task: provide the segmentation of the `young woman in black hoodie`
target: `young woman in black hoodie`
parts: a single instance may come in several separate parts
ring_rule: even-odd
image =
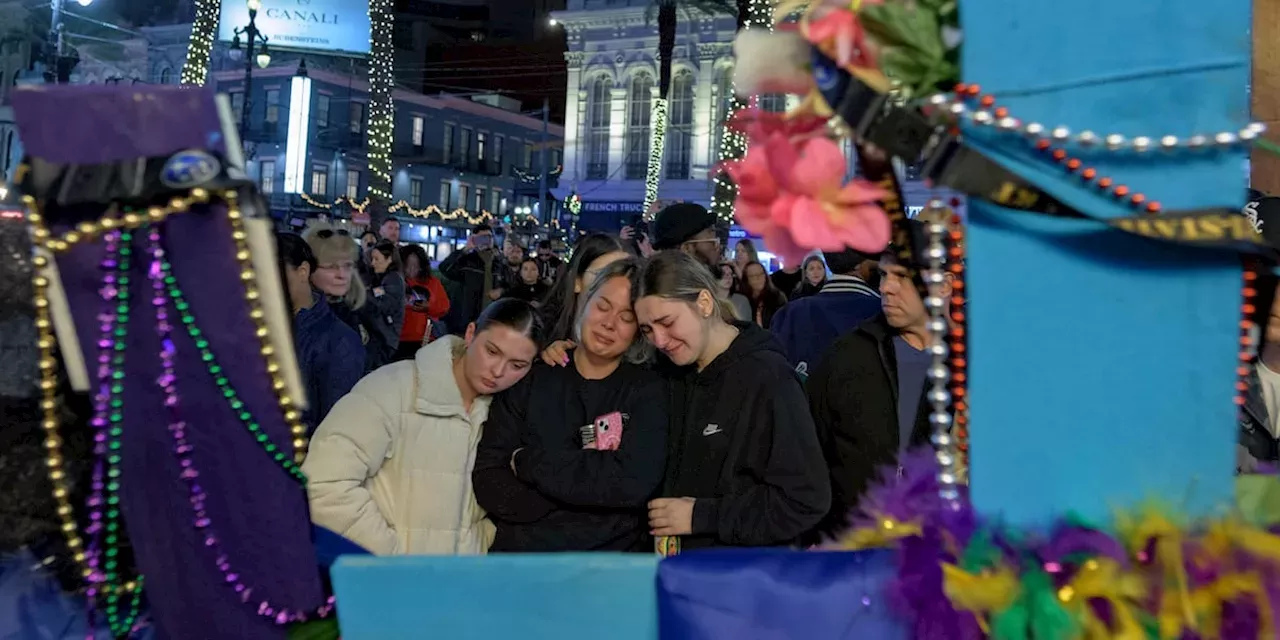
[[[605,266],[584,293],[571,336],[578,347],[572,351],[572,363],[561,367],[538,364],[523,381],[494,400],[477,450],[472,484],[478,504],[487,511],[497,530],[490,552],[595,551],[651,551],[645,507],[661,486],[665,459],[666,420],[665,387],[661,377],[637,364],[646,360],[647,345],[640,339],[631,299],[632,282],[639,269],[630,258]],[[621,434],[620,440],[610,447],[611,435]]]
[[[714,295],[715,284],[708,269],[681,252],[660,252],[644,268],[635,294],[635,308],[642,333],[678,368],[671,377],[668,461],[662,496],[649,503],[650,528],[664,552],[671,552],[673,538],[680,549],[722,546],[790,545],[819,523],[828,510],[831,498],[827,469],[801,385],[776,340],[765,329],[734,320],[731,306]]]

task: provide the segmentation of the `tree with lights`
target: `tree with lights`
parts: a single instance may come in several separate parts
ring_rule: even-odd
[[[716,165],[717,169],[721,163],[742,158],[746,151],[747,145],[746,137],[732,128],[731,123],[733,113],[748,106],[748,103],[737,96],[736,91],[731,90],[723,123]],[[715,170],[713,194],[711,200],[711,210],[724,224],[732,223],[734,212],[734,201],[737,195],[737,186],[726,173]],[[747,28],[772,28],[771,7],[773,3],[769,0],[736,0],[737,16],[736,31],[740,32]]]
[[[370,177],[368,193],[371,204],[370,213],[370,227],[377,229],[390,214],[388,206],[392,201],[392,166],[391,158],[394,123],[393,31],[394,9],[392,0],[370,0],[369,6],[370,26],[370,94],[368,138],[368,165]]]
[[[207,80],[212,49],[218,28],[221,4],[220,0],[195,0],[195,17],[192,24],[192,30],[186,58],[181,75],[181,84],[202,86]]]
[[[644,206],[646,210],[656,199],[662,171],[662,163],[667,123],[667,108],[672,77],[671,71],[675,45],[679,10],[695,11],[708,15],[737,15],[736,0],[654,0],[649,9],[650,14],[656,11],[657,16],[659,76],[659,97],[653,101],[650,123],[651,129],[650,154],[646,170]]]

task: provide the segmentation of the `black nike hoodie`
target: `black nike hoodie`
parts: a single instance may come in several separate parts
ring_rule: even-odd
[[[740,332],[728,349],[700,372],[691,366],[672,374],[667,468],[664,484],[665,497],[695,497],[691,535],[681,537],[681,549],[723,546],[766,546],[791,544],[819,523],[829,509],[831,498],[828,473],[802,387],[777,340],[769,332],[749,323],[734,323]]]

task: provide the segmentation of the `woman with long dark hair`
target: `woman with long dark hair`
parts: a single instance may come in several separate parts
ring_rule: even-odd
[[[748,320],[765,329],[770,328],[773,317],[787,302],[786,296],[776,288],[769,278],[763,265],[757,261],[747,262],[743,269],[744,274],[740,286],[740,290],[746,297],[749,303],[750,313]]]
[[[406,281],[404,320],[395,357],[396,361],[412,358],[421,346],[431,340],[432,324],[440,321],[450,309],[450,301],[443,285],[433,272],[425,251],[420,245],[410,244],[400,247],[400,255]],[[448,331],[440,331],[435,335],[442,335]]]
[[[791,292],[789,296],[789,300],[797,300],[817,293],[825,283],[827,278],[827,272],[826,265],[821,256],[817,255],[811,255],[804,259],[800,272],[801,280]]]
[[[484,554],[493,540],[494,526],[476,502],[471,482],[476,446],[488,415],[492,396],[512,387],[528,374],[541,346],[541,322],[530,303],[504,298],[488,306],[477,320],[466,327],[463,337],[445,336],[422,349],[414,360],[394,363],[367,376],[337,405],[317,429],[304,465],[313,522],[341,535],[377,555],[408,554]]]
[[[543,300],[540,310],[545,324],[548,328],[548,340],[550,344],[543,354],[543,360],[551,364],[567,364],[569,360],[567,351],[573,348],[572,331],[578,307],[579,295],[589,287],[597,274],[606,266],[629,256],[619,240],[613,236],[604,234],[591,234],[582,238],[575,244],[572,257],[565,270]]]
[[[398,267],[397,252],[395,244],[389,240],[380,240],[370,252],[371,283],[369,300],[365,310],[366,321],[370,329],[370,338],[367,348],[367,368],[371,371],[391,362],[398,348],[404,319],[405,281]]]

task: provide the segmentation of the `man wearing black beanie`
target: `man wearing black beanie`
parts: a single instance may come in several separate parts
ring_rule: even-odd
[[[656,214],[652,227],[652,242],[654,250],[680,250],[693,257],[718,275],[718,265],[722,256],[721,242],[717,233],[715,216],[702,206],[694,203],[680,202],[665,207]]]

